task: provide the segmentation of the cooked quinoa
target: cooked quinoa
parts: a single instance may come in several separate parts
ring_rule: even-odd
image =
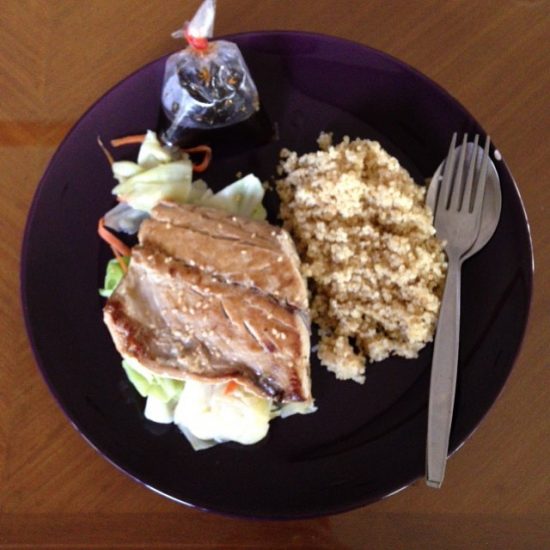
[[[405,169],[375,141],[345,138],[338,145],[332,146],[332,135],[323,133],[318,139],[319,151],[300,156],[287,150],[281,151],[280,178],[276,183],[281,202],[280,215],[296,242],[302,261],[303,274],[310,280],[312,320],[318,324],[320,337],[318,352],[321,362],[339,378],[363,382],[367,361],[380,361],[392,354],[412,358],[433,338],[446,266],[441,242],[436,238],[431,210],[425,205],[425,188],[416,184]]]

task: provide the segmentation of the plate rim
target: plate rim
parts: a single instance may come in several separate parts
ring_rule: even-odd
[[[175,52],[170,52],[144,64],[118,81],[94,101],[78,118],[58,145],[48,162],[35,190],[27,213],[20,252],[19,287],[19,295],[26,332],[35,364],[55,401],[73,427],[96,452],[128,477],[151,490],[173,501],[190,507],[231,517],[280,520],[304,519],[344,513],[387,498],[402,491],[418,480],[423,478],[423,474],[417,475],[409,479],[401,486],[383,494],[376,493],[362,499],[356,499],[352,504],[337,506],[324,506],[324,510],[301,514],[277,515],[271,513],[245,514],[215,507],[209,507],[195,504],[165,492],[147,483],[135,473],[120,465],[104,451],[99,448],[79,426],[63,402],[39,355],[34,331],[30,321],[27,291],[27,263],[30,235],[42,193],[44,193],[49,174],[65,144],[78,129],[83,120],[111,93],[136,75],[167,58]],[[438,83],[411,65],[392,55],[363,43],[337,36],[313,32],[285,30],[269,30],[264,31],[241,32],[216,37],[216,40],[265,39],[271,36],[279,36],[300,37],[348,44],[359,49],[369,51],[411,73],[448,98],[486,133],[477,120],[463,104]],[[465,444],[479,427],[502,394],[525,343],[525,337],[531,321],[533,292],[534,258],[531,230],[524,203],[516,181],[503,157],[500,162],[509,177],[525,223],[528,247],[527,253],[530,259],[530,267],[526,302],[527,306],[525,319],[517,348],[511,359],[510,365],[494,399],[484,405],[482,414],[473,427],[449,452],[449,458]]]

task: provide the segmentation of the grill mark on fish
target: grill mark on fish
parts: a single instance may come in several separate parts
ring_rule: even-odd
[[[276,350],[276,348],[274,344],[270,340],[264,339],[266,340],[263,340],[264,347],[271,353],[274,353]]]
[[[233,321],[227,311],[223,303],[223,300],[220,300],[220,306],[222,313],[225,317],[227,319],[232,322],[234,322]]]
[[[215,271],[207,271],[208,274],[214,278],[218,282],[253,291],[259,294],[267,297],[286,308],[290,312],[301,311],[296,305],[290,303],[277,293],[272,293],[266,292],[254,285],[247,285],[238,281],[233,280],[231,277]],[[205,266],[197,266],[194,262],[189,264],[189,261],[184,258],[176,258],[169,256],[167,252],[160,247],[159,246],[161,255],[173,258],[173,262],[194,270],[198,272],[206,271]],[[259,273],[268,271],[271,267],[266,267],[256,271]],[[150,247],[151,245],[145,241],[142,247]],[[168,273],[173,276],[174,272],[171,268]],[[195,289],[194,291],[199,295],[199,291]],[[202,294],[203,298],[207,296],[207,294]]]
[[[296,310],[287,304],[283,303],[279,303],[278,305],[281,305],[288,313],[292,315],[294,314]],[[294,329],[293,325],[291,325],[287,323],[282,319],[278,319],[279,323],[284,327],[289,330],[293,330]],[[257,307],[250,303],[250,301],[245,298],[244,299],[247,305],[250,309],[255,311],[259,311]],[[269,313],[267,317],[269,321]],[[273,302],[276,303],[278,302]]]
[[[265,292],[255,286],[249,286],[228,279],[222,275],[215,272],[208,272],[206,273],[218,282],[244,290],[248,290],[258,295],[269,299],[272,303],[284,307],[289,313],[302,312],[299,308],[276,295]],[[174,258],[174,263],[194,271],[199,274],[205,271],[199,267],[188,263],[183,259]],[[208,297],[210,294],[201,293],[199,289],[196,285],[189,285],[190,290],[203,297]],[[135,247],[137,249],[147,250],[148,255],[154,254],[152,250],[148,248],[149,244]],[[174,267],[170,266],[168,273],[174,278],[176,271]],[[164,250],[159,253],[165,257],[166,253]]]
[[[209,294],[205,294],[199,291],[196,287],[190,286],[189,289],[191,292],[198,296],[202,298],[208,298]],[[193,266],[188,266],[191,267]]]
[[[238,242],[252,248],[257,248],[271,252],[273,252],[274,248],[268,244],[262,244],[262,240],[269,244],[268,240],[257,236],[255,242],[248,241],[238,237],[233,237],[225,235],[215,234],[186,224],[175,222],[171,222],[174,227],[183,229],[217,240],[232,242]]]
[[[259,346],[265,349],[271,353],[275,353],[276,349],[272,343],[266,340],[266,341],[261,340],[255,333],[250,325],[247,321],[243,321],[243,325],[245,329],[248,333]]]

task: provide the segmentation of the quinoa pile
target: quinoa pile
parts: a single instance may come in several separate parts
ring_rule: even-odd
[[[339,378],[363,382],[367,361],[380,361],[393,354],[413,359],[433,337],[446,269],[446,262],[441,242],[436,238],[431,210],[425,205],[425,188],[416,184],[405,169],[375,141],[345,138],[333,147],[331,134],[322,133],[318,141],[321,150],[300,156],[283,148],[278,172],[281,177],[275,184],[282,203],[280,213],[286,228],[294,237],[302,262],[302,273],[310,280],[312,320],[319,325],[320,339],[318,353],[321,362]]]

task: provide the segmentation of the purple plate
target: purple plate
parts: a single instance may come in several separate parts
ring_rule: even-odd
[[[425,444],[431,346],[427,346],[416,360],[393,358],[368,366],[366,383],[339,382],[312,357],[313,388],[319,410],[316,414],[273,421],[268,438],[250,448],[231,443],[195,453],[176,427],[157,425],[143,419],[143,402],[127,381],[102,318],[103,301],[98,294],[109,252],[96,235],[97,220],[113,205],[111,171],[95,140],[99,134],[105,140],[157,127],[164,59],[160,59],[131,75],[103,96],[80,120],[59,147],[39,185],[28,218],[22,253],[21,285],[24,314],[31,345],[44,378],[65,413],[86,440],[117,467],[155,491],[177,501],[200,508],[233,515],[267,518],[299,518],[335,513],[361,506],[400,490],[424,474]],[[430,177],[445,154],[453,131],[486,133],[466,110],[436,84],[401,62],[365,46],[335,38],[303,33],[269,32],[237,35],[229,38],[239,44],[259,89],[264,106],[278,128],[278,141],[246,151],[217,150],[205,179],[216,187],[229,183],[238,171],[252,171],[264,180],[274,175],[280,148],[287,147],[301,153],[314,150],[319,131],[333,131],[337,140],[344,135],[374,138],[401,161],[419,183]],[[518,190],[504,161],[496,162],[502,188],[502,214],[497,231],[487,246],[463,266],[461,342],[455,411],[449,449],[454,452],[473,431],[500,393],[512,367],[525,331],[532,290],[533,259],[528,226]],[[268,207],[271,221],[276,221],[277,203],[271,196]],[[135,148],[116,154],[135,155]]]

